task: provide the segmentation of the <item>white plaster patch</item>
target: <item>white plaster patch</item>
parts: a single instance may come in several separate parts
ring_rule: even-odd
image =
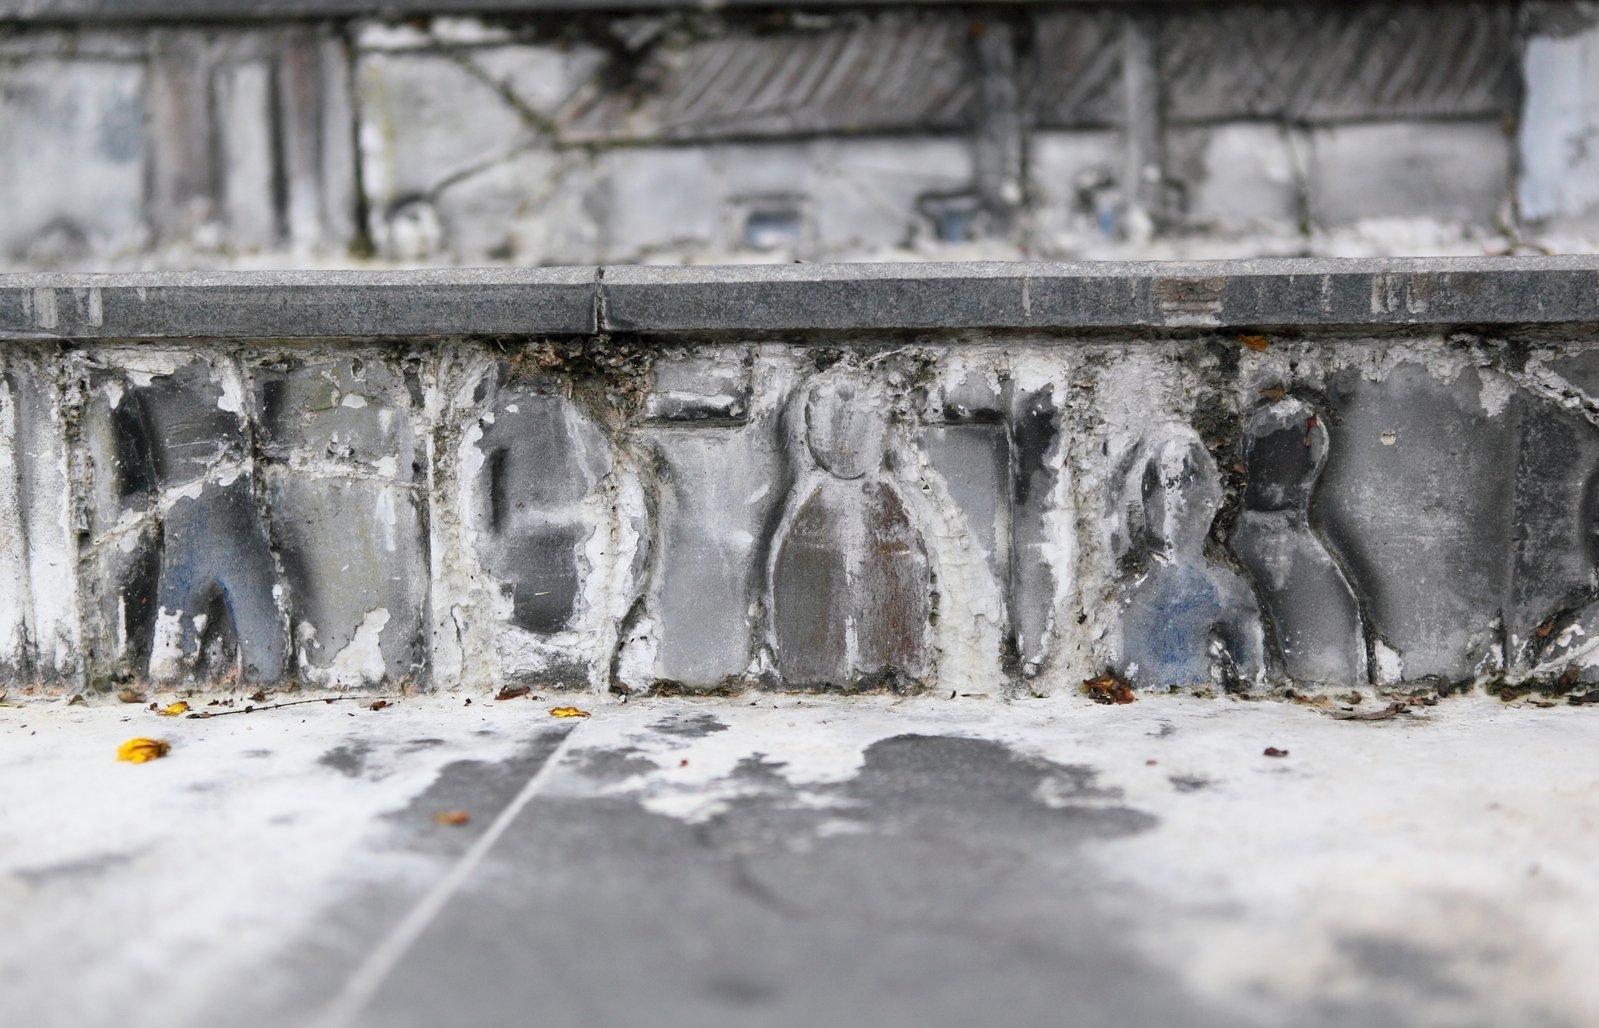
[[[1375,659],[1374,676],[1378,684],[1389,685],[1399,683],[1403,678],[1403,661],[1401,653],[1388,645],[1381,638],[1373,641],[1373,650]]]
[[[1516,390],[1515,385],[1509,378],[1484,370],[1479,373],[1480,382],[1479,401],[1486,414],[1491,417],[1496,417],[1502,414]]]
[[[243,413],[244,407],[242,392],[242,381],[233,368],[227,367],[217,376],[221,394],[216,404],[220,410],[238,415]]]
[[[170,681],[181,675],[186,656],[183,647],[183,610],[170,611],[163,606],[158,612],[154,628],[149,667],[149,676],[156,681]]]
[[[335,688],[368,685],[382,680],[387,672],[387,665],[381,649],[381,638],[383,630],[392,617],[385,607],[377,607],[366,614],[348,644],[334,658],[327,669],[327,684]]]

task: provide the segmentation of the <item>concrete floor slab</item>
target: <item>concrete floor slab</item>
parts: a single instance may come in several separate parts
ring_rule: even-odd
[[[555,720],[545,702],[409,697],[377,712],[354,702],[318,703],[206,720],[165,719],[137,706],[0,706],[0,906],[8,930],[0,970],[8,1023],[47,1025],[819,1024],[1587,1024],[1599,1019],[1599,994],[1585,963],[1599,937],[1592,854],[1599,846],[1599,758],[1591,709],[1517,707],[1473,696],[1381,721],[1339,721],[1310,706],[1165,697],[1105,708],[1077,699],[755,697],[594,705],[589,720]],[[170,757],[139,766],[114,761],[116,744],[136,734],[169,739]],[[435,813],[460,810],[468,824],[437,824]]]

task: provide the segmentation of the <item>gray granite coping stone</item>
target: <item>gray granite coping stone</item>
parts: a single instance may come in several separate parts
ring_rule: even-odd
[[[283,19],[329,19],[364,16],[395,18],[422,15],[508,15],[579,11],[617,11],[722,8],[797,7],[859,7],[857,0],[795,0],[779,6],[768,0],[585,0],[0,0],[0,20],[51,22],[238,21]],[[899,6],[1000,5],[1000,0],[900,0]],[[1181,6],[1219,3],[1227,0],[1154,0],[1159,3]],[[1023,5],[1060,6],[1059,0],[1021,0]],[[1145,3],[1150,0],[1097,0],[1097,5]]]
[[[594,283],[597,269],[577,267],[525,270],[351,271],[0,275],[0,338],[106,338],[129,339],[241,338],[310,338],[532,334],[586,334],[596,330]]]
[[[0,338],[213,339],[584,334],[601,331],[653,334],[891,330],[1323,327],[1599,323],[1599,256],[1558,257],[1359,259],[1273,259],[1209,262],[820,264],[452,270],[0,275]]]

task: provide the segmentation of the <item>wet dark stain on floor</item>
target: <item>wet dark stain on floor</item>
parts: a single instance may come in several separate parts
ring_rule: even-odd
[[[674,714],[653,723],[649,726],[653,731],[663,734],[685,738],[700,738],[719,732],[729,730],[727,726],[710,713],[696,712],[688,713]]]
[[[359,777],[365,769],[367,759],[371,751],[371,745],[363,740],[341,744],[330,749],[319,758],[318,763],[337,771],[348,777]]]

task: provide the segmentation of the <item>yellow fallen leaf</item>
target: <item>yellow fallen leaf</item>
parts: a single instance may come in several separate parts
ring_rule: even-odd
[[[471,818],[467,811],[458,810],[436,812],[434,816],[435,823],[445,826],[459,826],[467,824]]]
[[[128,740],[120,745],[117,750],[117,760],[135,763],[142,763],[166,756],[170,750],[170,744],[163,740],[141,737],[137,737]]]
[[[559,718],[587,717],[591,716],[589,712],[570,706],[559,706],[550,709],[549,713],[553,716]]]
[[[158,713],[162,716],[174,717],[185,713],[190,709],[189,704],[185,701],[177,701],[161,709]]]

